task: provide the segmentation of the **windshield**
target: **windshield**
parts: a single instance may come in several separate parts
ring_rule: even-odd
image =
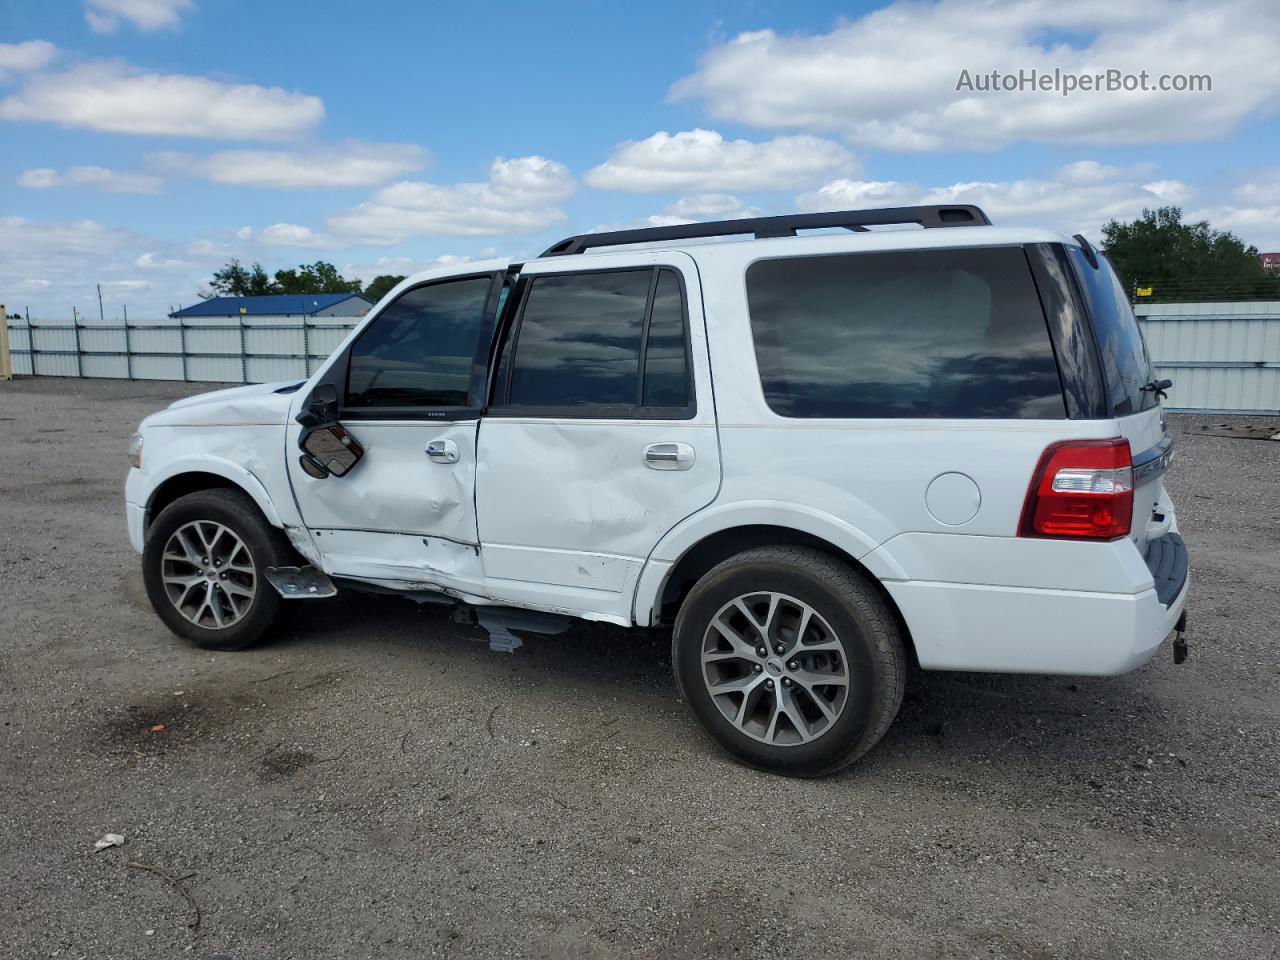
[[[1142,389],[1152,381],[1153,374],[1145,343],[1128,299],[1106,257],[1099,256],[1097,269],[1091,265],[1083,251],[1077,247],[1069,247],[1070,255],[1089,305],[1089,311],[1098,348],[1105,386],[1115,416],[1125,416],[1151,409],[1157,404],[1156,392]]]

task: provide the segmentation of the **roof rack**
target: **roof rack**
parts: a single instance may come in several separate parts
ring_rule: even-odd
[[[702,238],[752,234],[757,239],[792,237],[801,229],[842,228],[856,232],[865,232],[869,226],[916,223],[925,228],[990,225],[990,221],[981,209],[972,205],[930,205],[802,214],[731,220],[585,234],[567,238],[546,249],[542,257],[578,254],[590,248]]]

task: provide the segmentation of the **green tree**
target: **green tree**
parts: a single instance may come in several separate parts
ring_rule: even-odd
[[[1174,291],[1204,292],[1202,299],[1210,299],[1223,292],[1248,293],[1256,287],[1259,296],[1266,286],[1275,291],[1275,282],[1267,282],[1257,248],[1246,244],[1232,233],[1213,229],[1207,221],[1182,223],[1182,209],[1174,205],[1153,210],[1144,209],[1141,217],[1128,224],[1110,220],[1102,229],[1104,248],[1127,291],[1131,293],[1136,285],[1153,286],[1159,299],[1170,299]]]
[[[209,285],[208,291],[199,291],[201,298],[207,299],[217,296],[241,296],[248,295],[251,273],[245,269],[237,258],[232,258],[222,269],[215,271]]]
[[[364,286],[359,279],[347,280],[340,275],[333,264],[323,261],[300,265],[297,269],[278,270],[272,278],[259,262],[247,269],[238,259],[232,258],[220,269],[214,272],[208,290],[199,291],[199,295],[206,299],[216,296],[257,296],[273,294],[360,293]]]
[[[379,275],[372,281],[364,291],[365,298],[375,304],[401,281],[405,279],[405,276],[387,275]]]
[[[294,294],[333,293],[360,293],[364,286],[359,279],[347,280],[340,275],[333,264],[323,261],[318,261],[313,264],[303,264],[298,269],[280,270],[275,273],[275,292]]]
[[[255,262],[249,274],[245,295],[258,296],[265,295],[276,292],[272,282],[262,265]]]

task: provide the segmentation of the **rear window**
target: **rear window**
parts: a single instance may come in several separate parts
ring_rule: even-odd
[[[1155,393],[1141,389],[1153,379],[1152,368],[1143,338],[1128,298],[1106,258],[1099,257],[1097,269],[1093,267],[1079,247],[1069,247],[1069,253],[1087,300],[1106,390],[1115,416],[1126,416],[1150,409],[1158,403]]]
[[[1025,255],[1020,248],[971,248],[965,249],[831,255],[759,261],[747,269],[747,292],[756,354],[764,395],[771,409],[782,416],[818,418],[1066,418],[1062,390],[1044,316]]]

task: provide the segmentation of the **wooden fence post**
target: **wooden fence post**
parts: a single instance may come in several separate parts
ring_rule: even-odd
[[[8,315],[4,305],[0,303],[0,381],[6,381],[12,379],[12,372],[8,330]]]

